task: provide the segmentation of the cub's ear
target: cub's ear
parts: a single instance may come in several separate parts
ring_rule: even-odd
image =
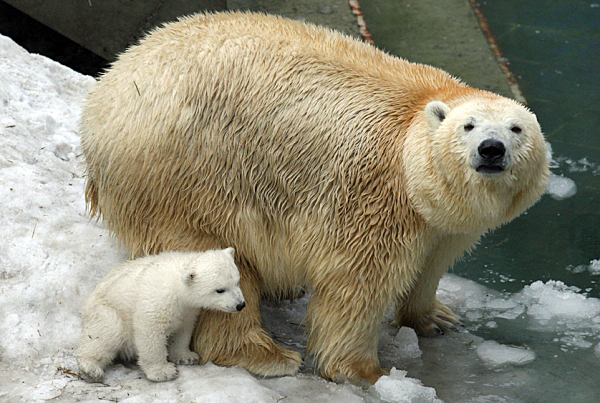
[[[234,252],[235,252],[234,248],[230,247],[229,247],[225,249],[224,248],[224,252],[225,252],[231,256],[233,259],[234,257]]]
[[[424,110],[425,116],[426,121],[432,131],[435,131],[446,117],[450,110],[449,106],[444,103],[440,101],[431,101],[426,105]]]
[[[191,269],[186,269],[183,276],[183,281],[185,285],[189,286],[194,282],[196,275],[197,275],[195,270],[190,268]]]

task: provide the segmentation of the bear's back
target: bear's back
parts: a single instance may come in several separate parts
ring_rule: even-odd
[[[373,211],[373,206],[361,206],[361,200],[379,199],[378,208],[391,209],[405,199],[400,160],[405,129],[428,96],[445,89],[449,92],[472,91],[443,71],[390,56],[369,45],[326,29],[272,16],[228,13],[188,17],[159,29],[123,54],[95,86],[86,101],[81,120],[82,147],[88,164],[88,186],[86,194],[92,213],[100,212],[110,228],[137,254],[139,240],[153,238],[154,251],[177,248],[191,251],[197,247],[190,229],[223,235],[234,222],[245,222],[251,227],[267,227],[275,222],[282,227],[262,230],[312,230],[315,221],[332,229],[345,225],[355,226],[354,218],[365,213],[397,218],[399,211]],[[170,225],[168,238],[157,235],[163,225]],[[318,238],[324,234],[308,234]]]

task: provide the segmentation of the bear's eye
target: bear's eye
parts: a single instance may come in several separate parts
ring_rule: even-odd
[[[523,131],[522,130],[519,126],[513,125],[515,126],[512,126],[510,130],[514,133],[519,134]]]
[[[468,132],[474,129],[474,125],[470,123],[464,125],[464,130]]]
[[[220,294],[225,292],[225,289],[223,288],[219,288],[221,289],[217,289],[216,292]]]

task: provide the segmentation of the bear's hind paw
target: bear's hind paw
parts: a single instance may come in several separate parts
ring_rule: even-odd
[[[101,381],[104,377],[104,372],[102,366],[96,360],[83,358],[78,358],[78,362],[79,370],[83,373],[90,377],[95,382]]]

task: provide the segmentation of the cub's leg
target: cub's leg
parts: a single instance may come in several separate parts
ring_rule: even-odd
[[[186,316],[181,329],[173,335],[173,339],[168,349],[168,358],[172,363],[190,365],[199,363],[199,358],[198,354],[190,350],[190,344],[196,321],[199,311],[195,310],[193,312]]]
[[[149,380],[160,382],[174,379],[178,374],[176,365],[167,361],[167,339],[166,330],[168,326],[168,318],[158,319],[152,314],[153,310],[152,307],[146,307],[141,302],[138,310],[135,314],[133,319],[134,337],[135,346],[138,353],[138,364],[146,375]]]
[[[300,355],[295,352],[284,349],[276,345],[261,325],[260,312],[260,279],[255,270],[249,264],[236,260],[241,276],[240,284],[246,303],[246,307],[242,312],[234,314],[215,311],[203,310],[200,314],[193,339],[193,350],[199,354],[201,363],[212,362],[217,365],[242,367],[255,374],[265,376],[279,376],[296,374],[302,362]]]
[[[102,380],[104,376],[104,367],[114,360],[119,351],[123,348],[129,336],[125,333],[126,329],[116,312],[111,308],[103,304],[94,305],[93,311],[84,307],[82,314],[83,325],[82,329],[81,342],[76,355],[79,369],[96,381]]]

